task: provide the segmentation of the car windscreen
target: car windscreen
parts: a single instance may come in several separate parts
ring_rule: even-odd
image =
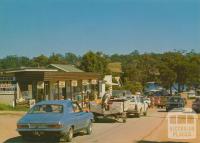
[[[41,105],[35,105],[28,113],[32,114],[43,113],[63,113],[63,106],[62,105],[54,104],[43,104]]]
[[[188,93],[188,95],[192,96],[196,94],[194,93]]]
[[[183,99],[181,98],[171,98],[170,97],[169,102],[179,103],[183,102]]]
[[[122,97],[123,97],[123,93],[125,92],[121,91],[112,91],[112,96],[115,97],[119,97],[117,98]]]
[[[129,97],[133,96],[132,95],[130,91],[120,90],[113,90],[112,93],[113,98],[114,97],[118,97],[119,98],[124,96]]]
[[[131,102],[135,102],[135,98],[131,98],[130,102],[131,100]]]

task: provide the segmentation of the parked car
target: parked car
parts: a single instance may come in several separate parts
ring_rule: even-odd
[[[196,98],[196,95],[194,90],[190,90],[192,91],[187,92],[187,98],[189,99]]]
[[[36,104],[29,110],[27,114],[20,119],[17,123],[17,130],[21,136],[25,138],[26,139],[33,138],[38,137],[36,138],[45,137],[50,137],[52,136],[57,138],[62,139],[65,141],[71,141],[75,132],[80,132],[78,131],[84,130],[88,133],[86,134],[91,134],[92,130],[92,128],[93,114],[89,112],[83,112],[79,105],[75,102],[73,102],[69,100],[56,100],[54,101],[43,101]]]
[[[137,115],[135,116],[140,117],[141,113],[142,114],[145,116],[147,115],[148,105],[148,104],[144,102],[144,98],[141,96],[133,96],[132,99],[131,99],[129,104],[130,104],[127,110],[127,115]]]
[[[123,99],[121,98],[125,99],[129,99],[132,98],[133,95],[132,94],[129,90],[113,90],[112,93],[112,97],[110,98],[118,98]]]
[[[149,108],[151,105],[151,99],[146,97],[145,96],[144,101],[148,106]]]
[[[158,99],[158,101],[156,105],[158,108],[164,108],[166,106],[168,99],[170,96],[161,96],[157,97]]]
[[[197,113],[200,113],[200,98],[196,98],[192,105],[192,109]]]
[[[173,109],[183,110],[182,109],[184,108],[185,104],[185,103],[184,99],[180,96],[173,96],[169,97],[169,98],[166,105],[166,110],[167,112]]]
[[[126,117],[126,112],[129,106],[129,100],[125,99],[127,98],[121,97],[115,98],[111,98],[111,95],[108,93],[106,93],[102,98],[101,102],[99,103],[94,102],[90,102],[90,110],[93,114],[96,121],[100,118],[98,117],[113,117],[117,120],[121,118],[124,124],[126,121],[127,115]]]

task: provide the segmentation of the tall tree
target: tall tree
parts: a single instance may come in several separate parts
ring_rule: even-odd
[[[70,64],[75,65],[79,65],[79,58],[73,53],[68,52],[70,53],[65,53],[65,57],[64,57],[67,63]]]
[[[107,65],[108,63],[105,57],[103,57],[105,56],[98,53],[94,53],[90,51],[83,55],[81,62],[81,64],[80,68],[85,71],[90,72],[95,72],[103,74],[107,72]]]
[[[47,66],[48,64],[48,57],[43,55],[39,55],[41,56],[34,57],[33,60],[33,61],[36,65],[36,66],[40,67],[41,66]]]

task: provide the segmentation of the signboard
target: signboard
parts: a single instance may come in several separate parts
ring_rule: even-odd
[[[0,95],[4,95],[15,94],[15,91],[0,91]]]
[[[89,81],[87,80],[83,80],[82,83],[82,85],[88,85],[89,83]]]
[[[71,82],[71,86],[76,87],[78,84],[77,80],[72,80]]]
[[[91,84],[97,84],[97,80],[91,80]]]
[[[0,92],[1,96],[3,93],[4,95],[7,94],[14,94],[16,90],[16,84],[15,84],[12,82],[16,79],[13,77],[8,77],[0,76],[0,83],[1,81],[0,86]]]
[[[17,79],[14,77],[12,77],[0,76],[0,81],[15,81]]]
[[[43,89],[44,87],[44,82],[41,81],[37,83],[37,89]]]
[[[36,104],[35,99],[31,99],[30,101],[29,99],[29,107],[32,108],[35,104],[35,102]]]
[[[65,86],[65,81],[59,81],[59,86],[60,88],[64,88]]]
[[[0,84],[0,88],[15,88],[15,85],[13,84],[2,83],[4,84]]]

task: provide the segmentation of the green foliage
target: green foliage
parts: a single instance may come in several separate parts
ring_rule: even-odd
[[[68,52],[70,53],[65,53],[65,57],[64,57],[67,63],[68,64],[75,65],[79,65],[79,56],[78,58],[75,54]]]
[[[49,61],[48,57],[44,56],[45,55],[41,55],[37,57],[34,57],[32,61],[36,64],[35,65],[39,66],[38,67],[42,66],[46,66],[48,63],[48,59]]]
[[[94,53],[90,51],[91,52],[88,52],[84,55],[83,56],[81,60],[81,64],[80,68],[85,71],[88,72],[94,72],[103,74],[107,72],[108,71],[107,69],[107,65],[108,63],[104,55],[100,53],[96,52],[98,53]]]
[[[56,54],[54,53],[49,57],[48,62],[50,64],[66,64],[68,63],[64,60],[64,56],[60,54]]]
[[[3,104],[0,104],[0,111],[28,111],[28,108],[24,106],[17,106],[13,108],[12,106]]]
[[[26,57],[22,56],[23,57],[19,57],[15,55],[10,55],[12,56],[8,56],[3,59],[0,60],[0,67],[1,69],[5,69],[18,68],[22,66],[28,67],[33,66],[33,65],[30,59]]]
[[[186,51],[180,51],[166,52],[161,54],[149,53],[140,54],[138,51],[134,51],[129,54],[124,55],[116,54],[110,55],[106,55],[101,52],[94,52],[90,51],[79,57],[72,53],[66,53],[65,55],[59,54],[54,53],[48,57],[44,55],[37,56],[31,59],[27,57],[22,56],[22,57],[14,55],[8,56],[0,60],[0,69],[6,69],[24,67],[46,67],[50,64],[71,64],[75,65],[83,70],[87,72],[94,72],[102,74],[102,76],[105,74],[111,74],[115,75],[117,73],[111,73],[108,68],[108,64],[112,62],[120,62],[122,66],[122,73],[118,74],[118,76],[120,75],[122,80],[125,84],[129,82],[134,83],[141,83],[143,87],[146,82],[153,81],[161,83],[165,88],[169,88],[173,83],[178,83],[179,87],[179,91],[181,91],[180,86],[186,84],[189,86],[196,88],[200,86],[200,54],[193,51],[186,53]],[[129,87],[133,85],[125,85]]]
[[[127,82],[122,88],[122,89],[129,90],[134,94],[136,92],[141,92],[143,89],[143,87],[141,83],[137,82],[133,83],[131,82]]]

